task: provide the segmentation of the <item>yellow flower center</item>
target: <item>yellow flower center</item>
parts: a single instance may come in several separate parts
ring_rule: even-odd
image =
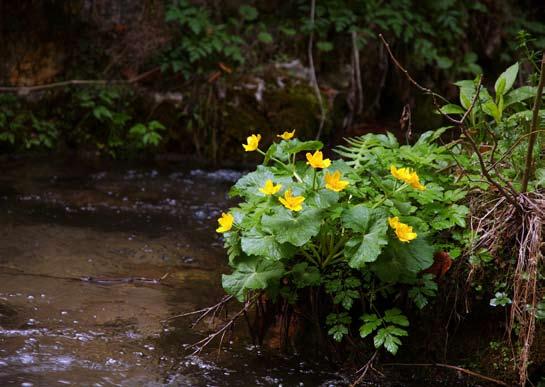
[[[302,204],[305,199],[303,196],[293,196],[291,190],[287,190],[284,195],[284,198],[280,197],[279,200],[285,207],[293,211],[298,211],[302,210]]]
[[[273,195],[275,194],[281,189],[282,185],[280,184],[274,185],[273,181],[269,178],[265,183],[263,187],[259,189],[259,191],[266,195]]]
[[[249,152],[254,151],[258,149],[259,142],[261,138],[260,134],[255,135],[255,134],[250,135],[252,136],[247,137],[247,144],[243,144],[243,147],[246,152]]]
[[[330,190],[337,192],[339,192],[346,188],[349,184],[349,182],[344,180],[341,180],[341,172],[338,170],[331,174],[328,172],[325,173],[325,187]]]
[[[315,151],[315,153],[314,154],[308,153],[306,153],[307,162],[311,167],[316,168],[320,168],[324,169],[329,167],[331,163],[330,159],[323,159],[323,153],[320,151]]]
[[[234,218],[232,214],[228,213],[222,213],[221,217],[217,220],[220,226],[216,230],[216,232],[220,233],[224,233],[229,231],[232,227],[234,222]]]
[[[277,135],[277,137],[282,138],[284,140],[288,140],[294,137],[295,133],[295,130],[291,131],[293,132],[284,131],[284,133],[280,135]]]

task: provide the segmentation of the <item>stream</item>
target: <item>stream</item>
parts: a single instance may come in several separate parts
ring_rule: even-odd
[[[173,316],[215,304],[223,295],[220,281],[222,272],[228,272],[221,238],[215,231],[217,218],[230,204],[226,192],[242,173],[232,170],[210,170],[189,167],[181,162],[134,166],[122,163],[85,165],[64,160],[16,159],[2,161],[0,181],[0,386],[53,386],[68,385],[103,386],[347,386],[352,376],[336,372],[332,366],[309,361],[297,356],[282,356],[275,352],[253,346],[242,328],[218,354],[217,345],[197,356],[188,356],[187,345],[202,339],[206,328],[191,330],[188,318],[164,321]],[[419,385],[417,372],[411,371],[403,378],[404,382],[384,381],[377,385],[394,386]],[[472,385],[459,376],[437,385]]]

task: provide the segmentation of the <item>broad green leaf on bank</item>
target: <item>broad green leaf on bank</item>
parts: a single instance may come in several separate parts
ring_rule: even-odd
[[[518,88],[511,91],[505,96],[504,105],[504,109],[511,105],[515,103],[524,101],[535,97],[537,90],[537,88],[533,86],[525,86]]]
[[[371,209],[361,204],[352,207],[344,212],[342,216],[342,222],[344,227],[355,231],[355,235],[350,238],[345,246],[344,252],[350,267],[355,268],[359,268],[363,267],[365,263],[375,261],[381,252],[383,246],[387,244],[387,215],[385,211],[381,209]]]
[[[408,243],[403,243],[396,239],[390,239],[387,246],[383,249],[382,253],[375,262],[370,264],[371,269],[383,282],[405,282],[413,280],[417,273],[430,267],[433,263],[434,248],[425,238],[418,236],[416,239]]]
[[[236,184],[231,189],[229,192],[230,197],[239,196],[247,198],[254,196],[264,196],[259,190],[269,178],[276,184],[282,184],[285,189],[293,180],[287,176],[277,176],[267,167],[259,165],[256,170],[247,174],[238,180]]]
[[[296,248],[290,244],[278,242],[273,235],[267,234],[254,228],[247,233],[243,234],[240,240],[242,251],[249,255],[259,256],[276,261],[290,258],[295,254]]]
[[[266,153],[264,160],[265,163],[268,163],[273,157],[284,162],[288,160],[288,156],[304,151],[315,151],[320,149],[323,147],[323,143],[319,141],[301,141],[295,137],[294,139],[281,141],[277,143],[273,143],[269,148]]]
[[[311,208],[305,209],[299,213],[295,214],[287,209],[282,208],[272,215],[264,215],[262,219],[262,225],[271,232],[279,243],[290,243],[296,246],[302,246],[306,243],[313,237],[317,235],[320,229],[322,211],[315,208]]]
[[[306,199],[305,203],[310,206],[324,209],[328,208],[339,201],[339,193],[326,189],[322,189],[310,193]]]
[[[504,71],[497,79],[494,86],[496,94],[501,95],[505,95],[512,87],[516,79],[519,70],[519,66],[518,62],[517,62]]]
[[[282,263],[277,261],[264,260],[257,257],[251,257],[246,260],[239,263],[236,270],[230,275],[222,274],[222,283],[223,287],[227,293],[236,297],[239,301],[243,301],[247,290],[261,290],[276,286],[284,274],[284,267]]]

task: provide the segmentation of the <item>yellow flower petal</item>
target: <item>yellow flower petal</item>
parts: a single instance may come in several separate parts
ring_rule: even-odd
[[[339,192],[346,188],[349,184],[349,182],[344,180],[341,180],[341,172],[337,170],[332,175],[328,172],[325,173],[325,187],[330,190],[337,192]]]
[[[298,211],[302,210],[302,204],[305,199],[303,196],[293,196],[291,190],[286,190],[284,197],[280,197],[279,200],[285,207],[293,211]]]
[[[234,222],[234,218],[232,214],[228,213],[222,213],[222,215],[218,220],[220,227],[216,228],[216,232],[220,233],[224,233],[229,231],[232,227]]]
[[[259,134],[255,135],[255,134],[250,135],[252,136],[247,137],[247,144],[243,144],[243,147],[246,152],[254,151],[258,149],[260,138],[261,140],[261,135]]]
[[[307,164],[311,165],[311,167],[316,168],[320,168],[324,169],[329,167],[331,163],[330,159],[323,159],[323,153],[320,151],[315,151],[315,154],[307,153],[306,152]]]
[[[277,137],[282,138],[284,140],[288,140],[294,137],[295,133],[295,130],[291,131],[293,132],[284,131],[284,133],[280,135],[277,135]]]
[[[399,222],[399,217],[389,217],[388,220],[389,224],[394,230],[396,235],[401,242],[406,243],[417,238],[417,233],[413,231],[412,227],[406,224]]]
[[[273,181],[269,178],[265,183],[263,187],[259,189],[259,191],[266,195],[273,195],[275,194],[281,189],[282,185],[280,184],[274,185]]]
[[[393,165],[391,165],[390,170],[391,174],[397,179],[402,181],[414,188],[420,190],[425,190],[425,186],[422,185],[419,180],[419,177],[416,172],[409,168],[397,168]]]

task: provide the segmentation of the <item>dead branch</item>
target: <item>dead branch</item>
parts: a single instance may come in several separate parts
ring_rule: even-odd
[[[138,82],[146,78],[160,70],[160,66],[127,80],[70,80],[51,83],[42,85],[28,86],[0,86],[0,93],[17,93],[21,95],[25,95],[31,92],[74,85],[108,85],[131,84]]]
[[[220,345],[219,350],[221,350],[221,347],[225,333],[229,329],[233,327],[236,320],[247,312],[250,307],[253,306],[255,300],[260,296],[259,292],[245,302],[244,307],[239,310],[229,321],[218,330],[210,334],[204,338],[189,346],[189,348],[194,348],[194,351],[189,355],[197,355],[217,337],[221,337]],[[202,316],[197,320],[202,321]]]
[[[468,375],[484,380],[500,385],[504,386],[508,386],[508,384],[504,382],[494,378],[480,374],[476,372],[460,367],[447,364],[435,363],[386,363],[381,366],[398,366],[421,367],[438,367],[450,369],[467,374]]]
[[[198,310],[177,315],[168,318],[162,321],[163,324],[174,319],[185,317],[198,314],[201,314],[197,320],[193,323],[193,327],[194,326],[210,313],[217,311],[221,307],[231,300],[234,296],[224,296],[218,303],[212,306],[208,307]]]

